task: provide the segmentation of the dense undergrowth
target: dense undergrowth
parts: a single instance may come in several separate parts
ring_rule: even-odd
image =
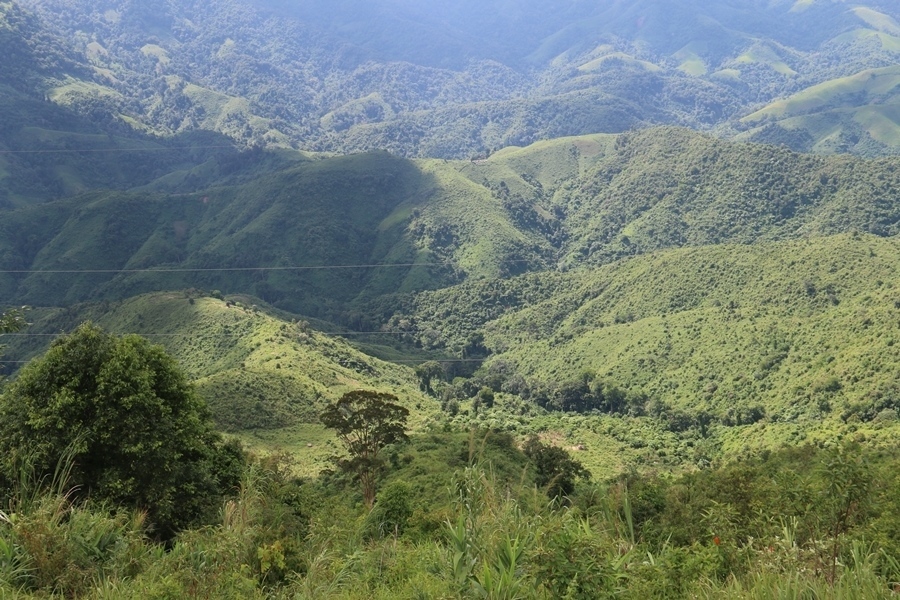
[[[395,447],[373,511],[366,511],[356,485],[337,473],[310,480],[295,480],[284,457],[253,461],[234,496],[223,505],[217,525],[182,532],[168,548],[150,542],[145,514],[113,511],[95,503],[72,503],[64,487],[20,489],[0,515],[0,593],[5,598],[858,598],[890,598],[900,577],[899,457],[896,452],[873,452],[857,446],[802,447],[746,456],[718,467],[675,476],[652,475],[582,480],[569,497],[552,499],[537,485],[540,459],[528,458],[507,434],[434,432],[417,435],[407,445]]]

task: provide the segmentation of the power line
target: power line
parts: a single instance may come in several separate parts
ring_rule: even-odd
[[[136,335],[148,338],[191,338],[196,339],[207,338],[236,338],[247,337],[246,333],[233,332],[191,333],[180,334],[174,333],[151,333],[130,332],[126,333],[114,333],[114,335]],[[425,358],[392,360],[383,359],[370,355],[366,356],[387,362],[402,364],[420,363],[434,360],[443,363],[468,363],[483,362],[485,359],[457,359],[429,357]],[[333,332],[325,332],[317,330],[308,330],[308,333],[316,333],[330,338],[363,335],[412,335],[412,332],[390,331],[346,332],[341,333]],[[14,333],[0,334],[0,339],[7,337],[55,338],[67,334],[65,331],[57,333]],[[25,364],[29,361],[0,361],[0,364]],[[283,333],[277,331],[275,335]]]
[[[204,337],[245,337],[247,333],[231,332],[191,333],[178,334],[180,333],[154,333],[129,332],[115,335],[139,335],[145,337],[184,337],[188,338],[193,337],[197,338]],[[383,335],[413,335],[415,332],[397,331],[376,331],[360,332],[356,331],[348,332],[328,332],[317,330],[308,330],[308,332],[329,336]],[[14,337],[55,337],[66,334],[62,333],[14,333],[0,334],[0,338],[5,336]],[[283,332],[277,332],[276,335],[278,335]]]
[[[48,269],[44,270],[26,269],[0,269],[0,274],[125,274],[148,273],[191,273],[214,272],[256,272],[289,271],[342,270],[359,269],[433,267],[449,267],[454,265],[449,263],[437,262],[417,263],[373,263],[338,265],[285,266],[281,267],[219,267],[205,268],[201,267],[191,268],[152,268],[130,269]],[[513,259],[504,261],[506,263],[529,263],[534,259]]]
[[[393,360],[381,359],[370,355],[370,358],[384,362],[398,364],[412,364],[433,361],[440,363],[479,363],[484,362],[485,359],[411,359]],[[31,361],[12,361],[0,360],[0,364],[27,364]]]
[[[145,152],[168,151],[211,149],[239,149],[233,145],[210,145],[208,146],[161,147],[137,148],[112,148],[90,149],[85,148],[79,149],[51,149],[29,150],[0,150],[0,154],[43,154],[86,153],[105,153],[128,152]]]
[[[8,269],[0,270],[0,274],[122,274],[145,273],[181,273],[204,272],[251,272],[284,271],[339,270],[360,269],[426,267],[435,266],[452,266],[448,263],[375,263],[371,264],[331,265],[300,266],[268,267],[179,268],[110,269],[51,269],[43,270],[21,269]],[[506,262],[529,262],[524,260],[514,260]]]

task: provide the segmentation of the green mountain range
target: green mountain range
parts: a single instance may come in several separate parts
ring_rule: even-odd
[[[77,2],[0,1],[0,51],[14,59],[0,64],[0,297],[6,306],[34,306],[30,335],[9,338],[7,356],[14,362],[35,355],[53,335],[90,318],[111,329],[156,335],[183,363],[225,430],[272,432],[277,443],[325,439],[313,421],[323,402],[355,387],[400,391],[421,425],[440,421],[583,438],[588,448],[604,447],[594,421],[617,430],[618,452],[588,453],[591,465],[624,470],[635,464],[679,464],[697,459],[685,444],[706,444],[705,457],[725,450],[746,427],[769,428],[759,439],[770,445],[802,435],[882,435],[897,408],[895,240],[900,223],[894,106],[900,13],[891,2],[652,2],[627,3],[465,2],[436,7],[411,0],[342,3],[257,1],[119,3],[98,7]],[[443,364],[432,386],[410,368],[433,359]],[[634,444],[637,430],[659,441],[656,448]],[[562,418],[582,419],[567,431]]]
[[[610,469],[693,460],[683,441],[718,427],[704,456],[716,456],[744,427],[762,428],[758,444],[771,446],[803,436],[844,435],[858,430],[882,440],[900,407],[894,347],[898,334],[897,172],[893,160],[798,154],[781,147],[722,141],[684,129],[660,128],[625,134],[565,138],[502,151],[476,161],[408,160],[378,152],[333,158],[290,151],[245,153],[243,166],[226,176],[227,156],[123,192],[97,192],[8,211],[0,228],[3,298],[36,307],[32,334],[53,334],[90,317],[112,330],[156,335],[183,362],[225,429],[289,432],[275,438],[289,446],[307,438],[321,448],[322,432],[312,423],[322,402],[354,386],[399,391],[417,408],[419,422],[440,417],[408,367],[430,360],[442,361],[446,382],[433,385],[433,394],[463,403],[453,418],[526,432],[544,428],[563,433],[557,411],[585,413],[583,424],[569,433],[590,448],[605,447],[590,419],[623,425],[621,452],[592,453],[585,458],[594,467]],[[50,338],[26,335],[9,345],[11,359],[33,355]],[[485,386],[498,397],[493,409],[466,404]],[[655,450],[630,446],[635,426],[657,441]],[[347,334],[355,346],[325,338],[321,331]]]
[[[870,0],[849,6],[837,1],[718,2],[643,0],[637,3],[568,1],[564,7],[542,0],[519,2],[464,2],[445,7],[414,1],[335,2],[231,1],[208,3],[167,0],[119,3],[102,9],[80,2],[13,0],[0,4],[6,47],[13,51],[15,68],[0,69],[0,82],[27,82],[28,92],[89,120],[106,133],[148,133],[166,137],[190,131],[215,131],[242,145],[290,147],[319,151],[354,152],[378,149],[415,157],[466,158],[509,146],[564,136],[618,132],[649,125],[681,125],[808,150],[880,155],[897,151],[891,95],[882,90],[837,92],[859,87],[868,72],[895,66],[900,48],[900,13],[892,2]],[[780,119],[761,124],[759,115],[782,114],[779,103],[810,96],[821,97],[823,89],[839,97]],[[876,102],[885,109],[855,112]]]
[[[115,299],[150,291],[192,287],[253,294],[284,310],[359,325],[353,313],[365,309],[370,328],[391,312],[379,298],[437,288],[467,280],[490,279],[534,271],[604,263],[665,248],[798,239],[854,231],[886,236],[896,235],[900,214],[893,192],[900,183],[892,161],[809,156],[770,146],[726,143],[682,129],[662,128],[623,135],[562,139],[522,149],[511,148],[479,161],[404,160],[381,153],[325,158],[292,153],[257,160],[263,173],[228,185],[215,185],[194,172],[174,174],[128,192],[97,192],[7,212],[0,228],[0,289],[11,302],[39,305],[65,305],[86,300]],[[219,174],[224,167],[210,164],[208,171]],[[191,192],[191,178],[201,185]]]
[[[895,596],[900,570],[896,439],[900,431],[900,104],[900,8],[894,0],[466,0],[438,3],[421,0],[0,0],[0,388],[7,445],[0,477],[0,597],[446,598],[867,598]],[[164,442],[184,434],[117,440],[121,427],[152,430],[169,409],[155,390],[174,388],[212,451]],[[172,363],[131,336],[120,347],[94,327],[49,360],[17,370],[86,321],[114,335],[142,335],[172,355],[202,402],[195,402]],[[87,359],[103,374],[87,385],[80,364],[97,344],[116,351]],[[77,490],[65,479],[68,467],[104,475]],[[378,396],[402,406],[368,401],[365,414],[332,403]],[[112,426],[80,427],[101,403]],[[109,449],[123,460],[107,471],[91,464]],[[54,474],[48,448],[66,448]],[[166,369],[138,364],[152,354]]]

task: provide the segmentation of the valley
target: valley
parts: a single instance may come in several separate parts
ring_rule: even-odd
[[[900,350],[900,107],[900,9],[887,0],[470,1],[107,0],[0,0],[0,422],[0,598],[828,598],[896,598],[900,579]]]

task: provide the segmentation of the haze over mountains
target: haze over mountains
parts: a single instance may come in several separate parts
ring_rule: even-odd
[[[900,374],[891,353],[897,334],[898,191],[900,10],[894,2],[655,2],[309,2],[224,0],[216,2],[16,0],[0,5],[0,102],[0,295],[5,305],[34,305],[32,335],[9,341],[8,355],[18,361],[38,353],[49,336],[91,317],[113,330],[157,334],[187,367],[224,428],[267,429],[315,421],[317,406],[356,385],[388,390],[395,385],[417,404],[417,419],[439,418],[435,399],[416,387],[411,365],[438,358],[445,366],[444,398],[468,402],[484,386],[526,411],[599,412],[678,436],[718,426],[716,444],[738,439],[742,427],[771,427],[758,441],[771,446],[796,433],[844,431],[851,416],[882,437],[878,417],[900,408]],[[691,460],[682,446],[666,458],[634,446],[624,455],[650,463]],[[499,408],[452,415],[521,429]],[[628,396],[627,409],[592,390],[616,388]],[[594,464],[625,466],[618,458],[598,453]],[[199,330],[207,337],[181,343]]]
[[[460,2],[444,6],[426,2],[294,2],[225,0],[221,2],[120,2],[105,4],[20,0],[3,4],[5,38],[14,51],[17,84],[88,117],[107,131],[137,130],[166,134],[204,129],[222,133],[241,143],[340,152],[385,149],[404,156],[466,158],[508,146],[568,135],[617,132],[654,124],[674,124],[716,131],[723,135],[786,144],[795,149],[875,155],[893,153],[899,142],[894,66],[900,53],[900,10],[891,2],[788,1],[716,2],[642,0],[638,2]]]
[[[900,561],[900,3],[885,0],[0,0],[0,598],[535,598],[626,599],[897,598]]]

